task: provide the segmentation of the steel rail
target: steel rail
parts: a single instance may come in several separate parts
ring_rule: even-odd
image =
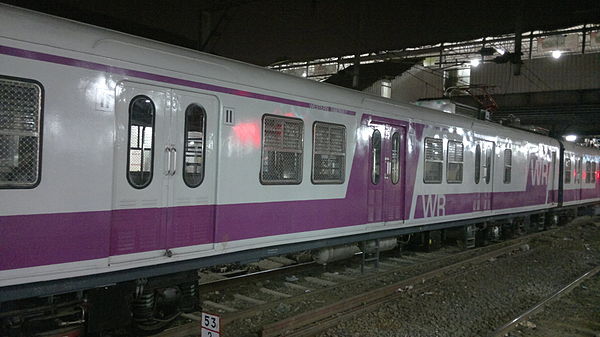
[[[427,281],[434,279],[450,271],[457,270],[466,265],[484,262],[491,258],[507,254],[520,248],[523,243],[519,242],[478,256],[409,278],[393,284],[389,285],[319,308],[264,326],[261,337],[273,337],[277,336],[296,337],[312,336],[336,324],[342,320],[348,319],[359,313],[374,309],[384,303],[395,299],[400,296],[405,287],[417,284],[423,284]]]
[[[600,272],[600,265],[582,275],[572,282],[558,291],[526,311],[520,315],[504,325],[499,328],[489,335],[489,337],[503,337],[517,326],[517,324],[521,322],[542,309],[547,305],[563,296],[567,294],[582,282]]]
[[[250,317],[265,311],[281,303],[293,303],[302,300],[308,296],[312,296],[330,291],[335,288],[342,287],[375,279],[420,266],[434,265],[440,263],[449,262],[454,259],[467,258],[459,263],[479,258],[484,260],[490,257],[487,255],[509,247],[513,248],[540,236],[551,234],[559,229],[556,228],[548,230],[534,233],[492,245],[464,251],[417,264],[403,266],[382,272],[358,277],[349,281],[340,283],[335,286],[317,289],[307,293],[276,301],[265,303],[249,309],[233,313],[225,314],[221,317],[221,325],[226,326],[231,322]],[[309,262],[303,264],[293,265],[275,269],[273,272],[270,270],[246,274],[234,277],[230,279],[218,280],[200,285],[200,290],[205,291],[209,289],[218,289],[222,290],[246,282],[255,281],[254,277],[263,278],[273,276],[294,270],[294,266],[309,267],[313,264]],[[191,322],[170,328],[154,336],[156,337],[177,337],[188,336],[199,331],[199,322]],[[449,266],[444,266],[440,269],[436,269],[416,276],[420,281],[424,275],[434,272],[440,272]],[[491,249],[495,249],[490,252],[487,251]],[[472,257],[469,256],[483,254]]]

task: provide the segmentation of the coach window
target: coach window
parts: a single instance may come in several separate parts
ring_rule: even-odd
[[[262,184],[270,184],[274,185],[289,184],[300,184],[302,180],[303,138],[304,123],[301,119],[268,115],[264,115],[263,120],[262,140],[263,138],[260,179]]]
[[[443,163],[443,139],[425,138],[425,150],[424,181],[426,183],[442,183]]]
[[[485,162],[484,166],[485,170],[485,180],[486,184],[489,184],[491,179],[492,153],[492,151],[489,147],[485,152]]]
[[[13,78],[0,78],[0,188],[33,188],[39,183],[40,177],[41,135],[42,130],[41,126],[43,98],[43,88],[38,82]]]
[[[479,184],[480,180],[481,172],[481,148],[479,144],[476,147],[475,155],[474,174],[474,180],[476,184]]]
[[[596,173],[597,167],[597,165],[595,161],[591,163],[591,183],[595,183],[596,181],[596,177],[597,171]]]
[[[571,183],[571,179],[572,169],[571,164],[572,166],[571,160],[570,158],[566,158],[565,161],[565,172],[564,183],[567,184]]]
[[[345,168],[346,128],[342,125],[319,122],[313,123],[313,156],[312,179],[313,183],[318,184],[336,184],[343,183],[345,178]]]
[[[186,185],[192,188],[199,186],[202,182],[204,177],[205,120],[206,114],[203,108],[196,104],[190,104],[185,111],[184,159],[183,179]]]
[[[374,130],[371,139],[371,152],[372,150],[371,157],[372,165],[371,180],[373,184],[377,185],[380,180],[380,172],[381,168],[380,164],[381,156],[381,135],[378,130]]]
[[[590,161],[586,161],[585,168],[586,166],[585,179],[585,183],[590,183],[591,181],[591,177],[592,173],[591,168],[591,163]]]
[[[128,142],[129,146],[128,157],[128,171],[127,177],[130,184],[135,188],[141,189],[149,185],[152,179],[153,171],[153,146],[155,115],[155,108],[154,104],[150,98],[146,96],[137,96],[132,99],[129,108],[129,137]]]
[[[510,149],[505,149],[504,152],[504,178],[503,180],[504,184],[510,184],[511,182],[512,159],[512,150]]]
[[[447,183],[462,183],[463,179],[463,164],[464,150],[462,142],[450,141],[448,142],[447,163]]]
[[[399,166],[400,158],[400,134],[396,131],[392,136],[391,162],[391,180],[394,185],[399,182],[400,172],[400,164]]]

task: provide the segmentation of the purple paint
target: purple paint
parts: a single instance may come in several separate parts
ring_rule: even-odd
[[[353,116],[357,113],[354,111],[327,106],[323,106],[301,101],[257,93],[236,89],[183,79],[113,66],[50,54],[0,45],[0,54],[8,55],[23,58],[86,69],[139,78],[166,83],[199,89],[203,90],[228,94],[289,105],[340,113]]]
[[[5,270],[28,267],[87,260],[107,257],[109,252],[110,221],[111,211],[106,211],[94,212],[67,213],[49,214],[8,216],[0,217],[0,270]]]

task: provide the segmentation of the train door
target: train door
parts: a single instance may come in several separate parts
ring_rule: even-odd
[[[368,192],[368,218],[369,222],[389,222],[402,220],[404,216],[404,169],[405,152],[404,150],[405,128],[396,125],[380,123],[371,123],[372,131],[370,142],[370,161],[369,170],[370,180]]]
[[[166,169],[169,164],[167,151],[165,147],[169,138],[168,126],[170,122],[170,90],[135,83],[121,82],[116,89],[115,115],[116,127],[113,172],[113,192],[111,224],[110,263],[122,262],[132,259],[131,254],[135,254],[135,259],[144,259],[157,258],[162,255],[160,250],[164,249],[166,214],[168,183]]]
[[[493,142],[482,140],[476,140],[475,163],[475,176],[474,174],[476,196],[475,197],[473,207],[473,211],[490,211],[492,206],[493,178],[494,156],[495,147]]]
[[[214,147],[217,136],[219,103],[217,97],[182,91],[173,91],[172,98],[172,119],[168,154],[171,158],[170,172],[168,173],[169,187],[167,222],[167,248],[173,253],[183,253],[209,249],[213,249],[214,223],[214,209],[216,190],[216,165],[217,159]]]

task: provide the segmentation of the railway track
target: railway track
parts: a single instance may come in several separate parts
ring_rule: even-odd
[[[380,264],[380,268],[368,268],[365,274],[360,274],[360,267],[337,264],[325,271],[322,267],[309,263],[253,274],[243,275],[230,279],[211,282],[201,286],[201,302],[205,311],[221,314],[221,323],[225,328],[224,336],[240,336],[249,331],[259,332],[263,336],[307,336],[312,335],[340,321],[376,307],[386,301],[392,299],[404,289],[418,284],[419,287],[429,286],[436,278],[460,276],[460,268],[475,265],[519,249],[525,242],[552,231],[546,231],[525,236],[493,245],[466,251],[446,250],[433,253],[419,253],[401,257],[386,258]],[[183,316],[192,321],[172,328],[155,336],[160,337],[177,337],[197,334],[199,330],[198,314]],[[329,302],[319,301],[320,295],[330,297],[334,294],[338,294],[337,301]],[[232,331],[227,327],[240,324],[236,332]]]
[[[555,311],[574,303],[570,300],[564,298],[568,295],[577,287],[600,272],[600,266],[592,269],[557,291],[542,301],[538,303],[526,311],[508,322],[489,335],[489,337],[495,337],[516,336],[516,334],[510,334],[516,329],[521,327],[528,328],[537,328],[537,325],[528,320],[544,310],[553,303]],[[561,335],[576,336],[591,336],[595,337],[600,335],[600,322],[595,322],[597,329],[590,329],[582,326],[582,323],[594,323],[582,321],[580,317],[565,317],[564,315],[560,321],[544,319],[543,316],[539,318],[542,322],[540,326],[545,330],[550,330],[552,334],[557,336]],[[588,310],[580,303],[575,302],[574,304],[584,310]],[[596,281],[596,287],[600,286],[600,282]],[[573,324],[569,324],[569,320],[574,321]],[[547,335],[543,331],[541,335]]]

